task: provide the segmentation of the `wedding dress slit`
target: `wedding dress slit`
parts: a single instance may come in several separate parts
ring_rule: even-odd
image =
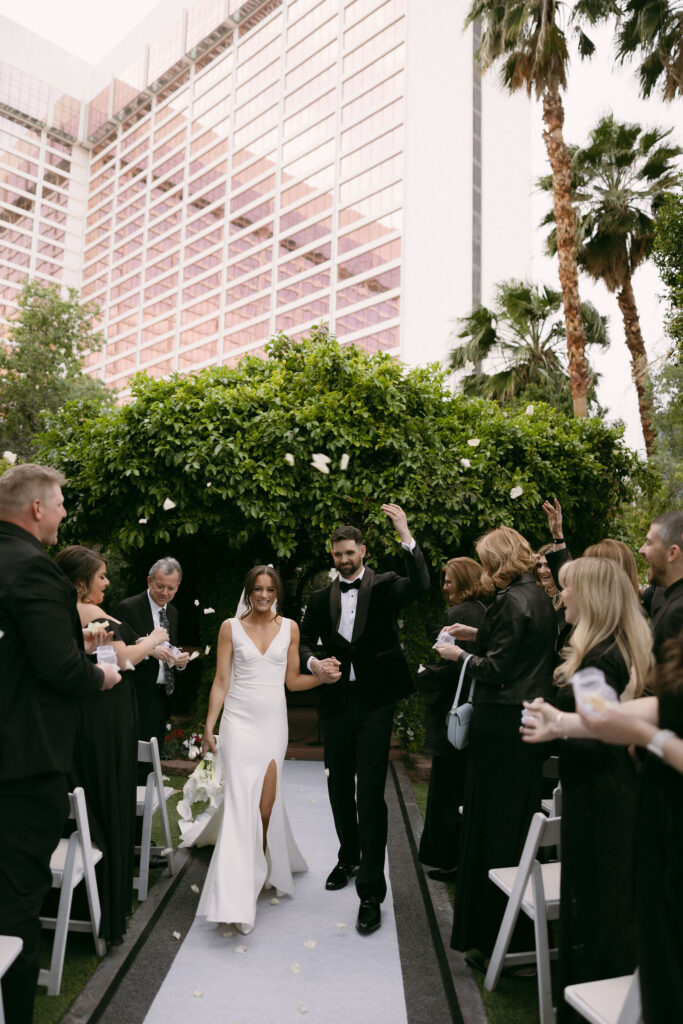
[[[259,650],[238,619],[231,619],[233,646],[233,670],[220,726],[217,770],[222,772],[224,780],[223,802],[195,840],[197,846],[216,843],[196,914],[212,921],[254,925],[257,897],[265,883],[273,886],[280,895],[293,893],[292,873],[308,869],[293,839],[281,793],[282,767],[286,751],[288,735],[284,678],[291,631],[290,620],[284,619],[277,634],[264,654]],[[261,815],[261,806],[267,779],[275,768],[275,794],[265,836]]]

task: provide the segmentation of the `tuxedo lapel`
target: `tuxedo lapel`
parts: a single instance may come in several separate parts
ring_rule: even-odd
[[[361,635],[365,628],[368,614],[374,574],[373,570],[366,567],[363,576],[358,594],[356,613],[352,637],[352,643]]]
[[[336,632],[339,627],[341,615],[341,590],[338,578],[331,583],[329,596],[330,606],[330,614],[332,629]]]

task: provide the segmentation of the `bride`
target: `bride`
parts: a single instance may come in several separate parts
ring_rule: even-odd
[[[291,833],[281,792],[281,773],[288,740],[288,728],[284,687],[299,691],[320,685],[319,677],[299,673],[299,630],[296,623],[279,615],[283,591],[280,575],[270,566],[260,565],[248,572],[244,586],[245,613],[223,622],[219,632],[216,675],[210,693],[202,749],[217,754],[213,731],[222,707],[217,759],[224,778],[223,802],[194,841],[197,845],[216,844],[196,914],[210,921],[232,923],[245,935],[253,929],[258,895],[265,884],[275,887],[280,893],[291,894],[293,890],[292,872],[308,870]]]

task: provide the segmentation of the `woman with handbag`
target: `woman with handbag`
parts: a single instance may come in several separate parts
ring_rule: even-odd
[[[459,683],[461,674],[460,665],[443,661],[439,664],[428,666],[417,674],[416,684],[425,701],[426,749],[432,756],[426,813],[419,851],[419,861],[434,868],[426,873],[430,878],[441,881],[453,881],[455,877],[461,825],[459,808],[463,801],[467,756],[467,749],[456,749],[447,738],[446,723]],[[444,617],[444,626],[459,622],[477,630],[482,625],[488,603],[493,593],[492,584],[482,580],[483,570],[479,563],[468,557],[450,559],[444,568],[442,590],[449,604]],[[461,701],[465,702],[469,693],[470,679],[462,678]],[[475,653],[475,641],[463,641],[462,646],[468,653]]]
[[[493,948],[506,905],[505,896],[488,880],[488,869],[518,864],[532,816],[541,806],[541,762],[522,742],[518,729],[523,703],[548,694],[552,681],[556,625],[552,602],[535,581],[536,555],[524,537],[511,528],[501,527],[484,535],[475,546],[486,576],[498,591],[476,635],[477,653],[470,658],[466,673],[475,681],[454,916],[451,948],[462,951],[476,950],[479,954],[468,959],[471,965],[484,970]],[[442,644],[436,648],[442,658],[458,663],[467,656],[461,645]],[[513,938],[513,948],[533,948],[533,932],[521,933],[527,922],[521,922]],[[457,639],[474,639],[472,628],[456,623],[446,630]]]

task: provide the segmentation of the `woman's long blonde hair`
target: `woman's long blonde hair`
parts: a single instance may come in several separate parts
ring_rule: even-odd
[[[483,535],[476,543],[475,547],[488,579],[499,589],[505,588],[515,579],[526,572],[532,572],[536,564],[536,557],[530,545],[522,535],[510,527],[502,526]]]
[[[570,585],[578,611],[578,618],[568,643],[562,651],[563,663],[555,670],[554,679],[560,685],[566,684],[590,650],[612,636],[631,676],[626,697],[634,697],[642,694],[653,660],[653,642],[652,633],[630,579],[620,565],[611,559],[594,557],[583,557],[561,566],[559,583]]]

